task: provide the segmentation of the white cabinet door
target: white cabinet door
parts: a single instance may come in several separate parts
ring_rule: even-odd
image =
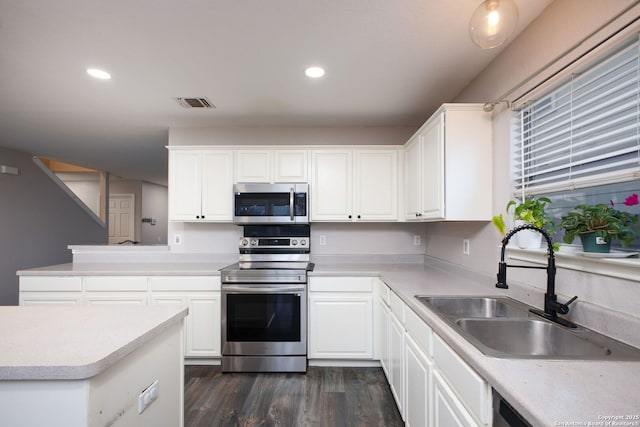
[[[87,305],[138,305],[143,306],[147,305],[147,294],[139,292],[124,292],[120,291],[118,292],[87,292],[85,295],[85,301]]]
[[[202,200],[201,221],[214,222],[231,222],[233,218],[233,151],[211,150],[207,150],[202,153]]]
[[[292,183],[297,182],[306,183],[308,180],[308,150],[276,150],[274,153],[274,168],[273,181],[277,183]]]
[[[309,303],[309,357],[325,359],[329,358],[338,359],[373,359],[373,308],[372,297],[371,293],[353,294],[346,294],[318,293],[310,292]]]
[[[82,305],[82,296],[80,292],[23,292],[21,291],[19,295],[19,305],[22,306],[45,305]]]
[[[193,221],[200,219],[201,211],[201,197],[202,189],[201,166],[201,154],[199,150],[169,151],[169,183],[168,187],[169,201],[169,220]]]
[[[200,276],[190,276],[186,277],[174,276],[151,276],[149,280],[151,292],[151,304],[180,304],[189,306],[189,313],[185,320],[185,357],[221,357],[221,322],[220,303],[221,299],[220,286],[220,277]]]
[[[352,150],[317,150],[312,152],[313,176],[310,190],[311,204],[311,221],[348,221],[352,220],[353,180]]]
[[[252,150],[240,150],[236,151],[235,175],[235,182],[242,183],[306,183],[308,179],[308,150],[292,149],[256,149]]]
[[[405,176],[404,177],[404,188],[405,192],[404,203],[404,220],[413,221],[421,219],[422,211],[422,164],[422,151],[423,137],[422,133],[417,133],[406,145],[404,153],[405,162],[404,167]]]
[[[266,150],[240,150],[236,151],[236,166],[235,168],[236,182],[241,183],[267,183],[271,182],[272,174],[271,166],[272,162],[272,151]]]
[[[379,298],[377,304],[377,314],[376,333],[379,356],[381,365],[389,382],[390,380],[390,310],[382,298]]]
[[[19,305],[78,305],[82,303],[82,278],[78,276],[20,276],[19,281]]]
[[[406,339],[405,359],[406,371],[406,377],[405,381],[406,385],[405,418],[407,427],[422,427],[434,425],[431,419],[431,399],[432,393],[431,380],[433,364],[416,343],[407,334]]]
[[[361,150],[315,150],[312,154],[313,175],[311,189],[311,221],[395,221],[398,217],[398,149],[363,149]]]
[[[433,376],[433,425],[439,427],[474,427],[478,426],[470,415],[457,399],[457,397],[449,387],[438,371],[434,369]]]
[[[405,420],[405,386],[404,382],[405,374],[404,356],[405,346],[405,335],[403,326],[393,313],[390,314],[390,343],[389,347],[390,355],[390,371],[391,375],[390,386],[393,395],[395,399],[400,413],[403,420]]]
[[[192,357],[221,357],[221,297],[220,293],[195,293],[193,294],[187,294],[187,298],[189,309],[189,327],[186,332],[186,349],[185,356]]]
[[[365,221],[392,221],[398,219],[398,150],[357,150],[355,154],[355,185],[354,194],[355,198],[354,209],[355,220]]]
[[[445,218],[444,191],[444,114],[442,114],[425,128],[422,154],[423,170],[422,214],[425,219],[440,219]]]
[[[404,219],[415,220],[487,221],[491,219],[492,157],[491,116],[483,111],[481,104],[443,104],[405,145]]]
[[[169,155],[169,219],[176,221],[214,221],[231,222],[232,216],[233,151],[225,150],[190,150],[170,150]]]

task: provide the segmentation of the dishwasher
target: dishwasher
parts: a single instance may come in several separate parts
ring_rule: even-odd
[[[493,427],[532,427],[496,390],[492,389],[493,397]]]

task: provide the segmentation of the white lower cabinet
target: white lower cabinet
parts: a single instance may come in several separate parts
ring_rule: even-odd
[[[373,289],[371,277],[310,277],[309,282],[308,311],[308,358],[313,359],[356,359],[369,360],[373,359]]]
[[[433,426],[442,427],[472,427],[478,425],[461,403],[453,390],[449,386],[437,369],[433,374]]]
[[[381,362],[400,413],[407,426],[416,427],[490,426],[492,422],[491,386],[469,366],[410,308],[381,281],[378,285],[377,316],[376,326],[380,329],[376,335],[380,341],[377,345]]]
[[[85,276],[82,280],[84,295],[83,297],[85,305],[123,304],[136,305],[147,305],[147,278],[144,276]]]
[[[19,279],[19,305],[23,306],[32,305],[80,305],[82,302],[82,282],[80,277],[60,276],[62,277],[38,276],[21,276]]]
[[[189,313],[185,320],[185,357],[205,357],[209,358],[221,356],[221,305],[220,278],[208,276],[191,276],[187,277],[175,276],[152,276],[149,283],[151,304],[181,304],[189,306]]]
[[[406,340],[405,352],[406,382],[405,421],[407,427],[419,427],[437,425],[432,422],[431,417],[432,411],[430,398],[432,387],[432,377],[433,363],[431,360],[408,334]]]
[[[381,296],[378,300],[376,307],[376,339],[377,357],[379,358],[381,366],[388,380],[390,377],[390,327],[390,309]],[[386,285],[382,284],[383,285],[386,289]]]
[[[400,321],[393,312],[391,312],[390,319],[389,351],[390,367],[390,375],[389,382],[391,390],[403,420],[405,420],[405,368],[404,364],[405,338],[404,327]]]
[[[214,276],[73,276],[66,277],[39,276],[20,276],[19,305],[54,304],[96,305],[109,304],[133,304],[144,305],[167,304],[179,304],[188,306],[189,313],[185,320],[185,357],[194,358],[216,358],[221,356],[221,292],[220,277]]]

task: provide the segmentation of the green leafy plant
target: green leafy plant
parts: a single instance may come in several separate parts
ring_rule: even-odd
[[[521,204],[513,200],[508,202],[505,209],[507,214],[513,206],[513,219],[525,221],[545,230],[551,234],[555,226],[554,221],[549,221],[546,217],[545,209],[546,205],[550,204],[551,200],[545,197],[536,198],[532,197],[524,200]],[[506,224],[503,215],[499,214],[492,218],[492,222],[501,235],[506,235]]]
[[[633,226],[638,223],[638,215],[615,209],[614,203],[610,201],[610,204],[602,204],[590,205],[582,204],[575,206],[575,210],[568,213],[561,218],[561,227],[566,231],[563,239],[565,243],[571,243],[575,237],[583,233],[594,232],[600,237],[609,242],[615,240],[619,240],[623,247],[627,247],[631,242],[640,236]],[[630,206],[638,204],[638,195],[634,194],[624,200],[623,204]]]

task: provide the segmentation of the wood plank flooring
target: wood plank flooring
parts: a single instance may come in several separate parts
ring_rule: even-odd
[[[381,368],[355,368],[309,367],[306,374],[266,373],[257,374],[235,373],[220,373],[220,366],[186,366],[185,371],[185,427],[236,426],[240,427],[267,426],[308,426],[327,427],[378,426],[391,427],[404,426]]]

